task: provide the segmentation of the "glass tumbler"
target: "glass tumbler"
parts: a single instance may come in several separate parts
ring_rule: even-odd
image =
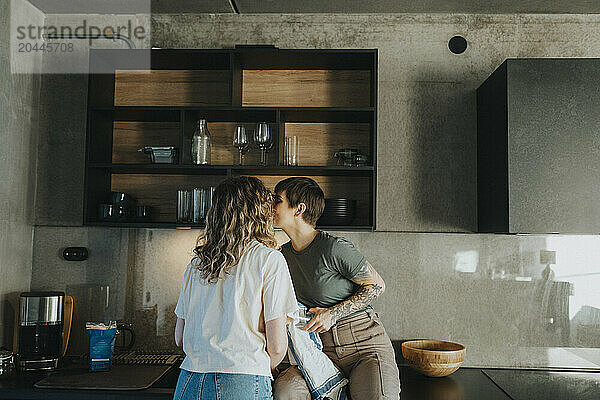
[[[294,136],[290,136],[285,138],[285,149],[286,165],[291,166],[298,166],[298,136]]]
[[[312,318],[314,314],[308,312],[308,309],[304,308],[300,308],[298,314],[298,322],[296,322],[296,327],[300,329],[304,329],[307,324]]]
[[[177,222],[191,222],[192,198],[193,194],[192,191],[181,189],[183,190],[178,190],[177,195]]]
[[[191,214],[193,223],[199,223],[203,222],[206,216],[207,208],[206,209],[207,201],[206,203],[207,189],[205,188],[194,188],[193,191],[192,208],[192,212]]]

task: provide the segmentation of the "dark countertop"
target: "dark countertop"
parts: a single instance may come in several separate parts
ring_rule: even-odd
[[[120,399],[144,399],[157,400],[172,399],[179,372],[179,369],[174,367],[148,389],[135,391],[114,390],[74,390],[52,389],[39,389],[34,387],[34,384],[48,375],[48,373],[17,373],[13,376],[9,378],[0,378],[0,399],[9,399],[13,400],[24,399],[61,400],[101,399],[105,400]]]
[[[552,398],[558,400],[575,400],[600,399],[600,373],[583,373],[571,372],[461,368],[452,375],[442,378],[431,378],[422,375],[402,364],[400,370],[402,391],[400,400],[532,400]],[[85,399],[149,399],[172,400],[179,369],[173,368],[149,389],[136,391],[36,389],[33,384],[47,375],[42,373],[18,374],[10,378],[0,379],[0,399],[80,400]],[[586,396],[580,397],[583,389]]]
[[[600,372],[549,371],[533,371],[486,369],[482,372],[491,379],[507,393],[513,400],[596,400],[600,399]]]
[[[401,388],[401,400],[512,400],[501,389],[478,368],[461,368],[449,376],[440,378],[435,378],[424,376],[417,372],[406,366],[400,366]]]
[[[400,366],[402,393],[401,400],[471,400],[511,400],[480,369],[462,368],[450,376],[443,378],[431,378],[421,375],[405,366]],[[38,389],[33,387],[34,383],[47,375],[42,373],[30,374],[20,374],[8,379],[0,379],[0,399],[30,399],[57,400],[78,399],[172,399],[179,369],[174,368],[149,389],[136,391],[77,390],[47,389]]]

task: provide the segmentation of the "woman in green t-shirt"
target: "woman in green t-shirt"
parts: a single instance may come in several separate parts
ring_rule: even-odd
[[[349,241],[315,229],[316,222],[324,210],[324,192],[313,179],[302,177],[292,177],[279,182],[275,187],[276,199],[274,226],[283,230],[290,239],[281,249],[288,265],[298,300],[305,305],[314,316],[305,327],[307,331],[320,333],[324,351],[349,379],[349,393],[354,400],[384,399],[398,399],[400,391],[399,371],[396,364],[394,350],[382,324],[370,304],[386,290],[384,281],[362,254]],[[297,367],[289,367],[278,376],[273,387],[275,399],[311,399],[309,389]]]

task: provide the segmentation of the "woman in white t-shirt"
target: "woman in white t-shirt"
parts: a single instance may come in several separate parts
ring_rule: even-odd
[[[178,346],[182,345],[186,356],[182,364],[174,399],[225,399],[229,400],[272,399],[271,372],[282,360],[287,350],[286,318],[297,310],[297,302],[285,258],[276,248],[272,219],[273,213],[273,196],[257,178],[249,177],[227,178],[215,189],[212,206],[207,215],[205,229],[198,239],[194,252],[195,256],[185,270],[179,298],[175,311],[177,318],[175,341]]]

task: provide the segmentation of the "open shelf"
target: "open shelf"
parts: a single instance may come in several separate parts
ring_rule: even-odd
[[[228,176],[249,175],[259,177],[270,189],[280,180],[290,176],[310,176],[322,186],[326,196],[351,198],[357,201],[357,215],[349,226],[319,227],[330,230],[371,230],[375,229],[377,89],[377,50],[282,50],[271,47],[250,47],[226,50],[164,49],[151,51],[151,69],[140,69],[141,52],[134,50],[92,50],[89,61],[111,67],[113,73],[91,74],[89,88],[84,213],[84,224],[98,226],[164,228],[202,228],[201,224],[175,224],[176,190],[215,185]],[[152,206],[155,212],[151,222],[99,221],[96,212],[111,191],[124,191],[137,199],[137,204]],[[212,138],[211,165],[191,165],[191,137],[199,119],[205,119]],[[266,122],[273,134],[274,142],[268,154],[266,167],[259,165],[260,151],[251,141],[258,122]],[[177,156],[173,164],[151,164],[149,156],[137,150],[146,146],[176,146]],[[367,157],[366,165],[358,167],[338,166],[334,154],[344,148],[354,149]],[[232,142],[236,126],[244,126],[251,142],[244,165],[237,165],[239,154]],[[298,136],[298,166],[285,166],[285,139],[289,136]]]
[[[217,186],[219,182],[226,178],[225,174],[218,175],[212,174],[196,174],[176,173],[176,171],[170,171],[163,173],[144,173],[140,171],[136,173],[118,172],[102,168],[92,168],[88,172],[90,182],[93,186],[104,189],[88,193],[88,206],[93,206],[86,212],[86,224],[93,223],[130,223],[130,221],[100,221],[97,214],[98,206],[107,202],[108,195],[111,191],[128,193],[135,201],[136,205],[151,206],[151,218],[148,224],[163,223],[176,223],[177,191],[181,189],[190,190],[197,187]],[[131,219],[131,223],[136,222]]]
[[[192,109],[184,111],[183,154],[183,164],[191,164],[191,155],[190,145],[196,122],[201,119],[207,120],[207,126],[211,135],[212,145],[211,165],[231,165],[239,159],[239,152],[233,145],[233,135],[237,126],[244,126],[251,144],[245,156],[246,164],[258,165],[260,160],[260,150],[253,144],[252,137],[257,123],[266,121],[273,136],[274,145],[269,152],[268,160],[270,165],[275,165],[278,158],[278,150],[275,145],[279,140],[278,121],[278,114],[276,109],[243,109],[242,107],[228,110],[200,110]]]
[[[356,215],[352,222],[349,226],[372,226],[374,218],[372,201],[373,201],[371,189],[373,182],[372,174],[367,173],[363,175],[339,174],[320,173],[313,171],[309,174],[303,174],[295,171],[291,174],[289,170],[283,173],[262,173],[259,171],[240,171],[233,176],[254,176],[260,178],[268,189],[273,190],[276,184],[282,180],[294,176],[308,176],[316,181],[322,189],[326,198],[346,198],[356,200]]]

